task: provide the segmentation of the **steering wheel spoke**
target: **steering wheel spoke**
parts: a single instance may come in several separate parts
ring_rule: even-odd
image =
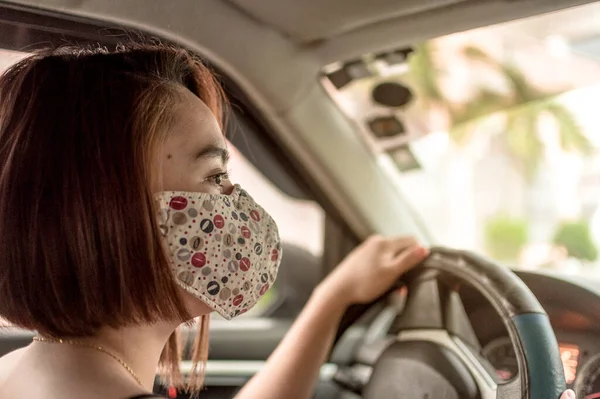
[[[432,270],[418,270],[409,275],[408,291],[408,295],[405,306],[402,312],[395,321],[391,331],[394,334],[402,330],[417,329],[440,329],[444,328],[444,318],[442,312],[441,298],[438,279],[439,272]]]
[[[403,330],[420,329],[444,329],[452,335],[459,337],[475,350],[479,350],[481,346],[466,312],[458,291],[460,287],[460,283],[456,281],[443,281],[443,274],[437,270],[417,270],[410,278],[408,288],[409,295],[404,310],[397,318],[392,328],[391,332],[396,334]]]
[[[456,284],[453,288],[440,287],[442,300],[442,310],[444,317],[444,328],[452,335],[461,338],[461,340],[472,348],[477,351],[481,351],[481,346],[463,304],[458,291],[460,285]]]
[[[466,371],[470,377],[463,379],[456,384],[464,390],[456,393],[458,398],[468,398],[472,395],[480,399],[508,399],[521,398],[521,383],[518,377],[509,382],[497,385],[495,375],[495,370],[481,355],[459,337],[453,335],[442,329],[418,329],[401,331],[397,336],[389,335],[361,346],[358,350],[353,364],[340,369],[333,379],[347,390],[343,399],[369,399],[383,397],[380,390],[384,388],[381,380],[385,378],[388,389],[397,392],[404,389],[412,393],[416,388],[413,380],[407,384],[402,384],[402,379],[381,377],[372,381],[373,372],[378,371],[375,367],[386,369],[388,375],[394,373],[394,366],[380,361],[382,356],[396,343],[402,343],[409,351],[398,357],[398,351],[387,352],[388,357],[407,359],[416,353],[424,353],[422,343],[430,343],[443,348],[454,356],[464,366],[463,377],[467,376]],[[447,377],[455,382],[460,379],[461,366],[455,362],[447,363],[453,367],[444,369]],[[471,378],[474,382],[477,388],[467,382]],[[440,365],[437,361],[436,368]],[[431,347],[424,350],[432,350]]]
[[[409,330],[400,332],[397,338],[399,342],[411,343],[422,342],[430,342],[446,349],[458,358],[465,367],[477,386],[479,393],[481,399],[501,399],[497,395],[498,387],[492,370],[483,362],[478,353],[468,346],[461,338],[451,335],[448,331],[436,329],[421,329],[419,330]],[[473,393],[471,392],[460,393],[459,397],[464,398]]]

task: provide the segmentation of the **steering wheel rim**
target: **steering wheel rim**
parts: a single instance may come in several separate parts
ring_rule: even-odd
[[[362,391],[364,399],[383,395],[373,384],[381,379],[377,375],[381,362],[389,360],[391,352],[395,356],[402,356],[410,346],[420,342],[428,342],[449,351],[463,363],[477,385],[479,394],[472,397],[503,399],[525,398],[530,399],[557,399],[567,389],[557,341],[547,315],[540,303],[523,281],[509,269],[466,251],[443,248],[432,248],[429,256],[420,266],[402,279],[409,285],[405,309],[395,322],[394,337],[375,343],[377,355],[373,360],[373,369]],[[519,371],[515,379],[505,384],[497,384],[482,364],[445,323],[443,315],[439,321],[423,317],[422,302],[431,300],[430,292],[422,289],[426,282],[436,281],[441,274],[470,285],[482,294],[491,304],[502,320],[509,334],[517,359]],[[361,350],[363,354],[369,351],[373,358],[373,347]],[[470,324],[465,314],[463,322]],[[452,297],[454,301],[458,298],[457,294]],[[364,357],[357,362],[363,362]]]

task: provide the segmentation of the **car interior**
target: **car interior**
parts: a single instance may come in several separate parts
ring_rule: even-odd
[[[556,398],[569,387],[582,399],[600,398],[600,277],[592,258],[580,268],[559,270],[529,267],[479,246],[464,244],[467,234],[479,243],[485,229],[451,230],[445,224],[466,225],[479,208],[454,192],[471,190],[444,175],[427,183],[415,176],[439,153],[425,156],[423,148],[438,148],[436,130],[404,108],[408,104],[440,100],[435,88],[424,83],[419,91],[394,78],[414,68],[426,71],[426,44],[437,38],[456,38],[491,27],[497,32],[524,31],[556,40],[553,29],[591,29],[577,50],[577,57],[586,58],[585,71],[573,78],[575,90],[600,82],[600,43],[591,36],[600,15],[598,2],[578,0],[408,0],[402,1],[182,0],[171,2],[164,0],[0,0],[0,71],[39,48],[72,44],[114,48],[121,42],[148,36],[179,45],[199,54],[217,74],[232,104],[226,135],[232,150],[232,177],[251,190],[258,201],[265,203],[280,226],[284,255],[277,282],[256,308],[232,322],[213,317],[210,329],[210,353],[202,399],[231,398],[258,371],[281,340],[319,282],[358,244],[374,233],[389,236],[412,235],[433,249],[424,264],[407,274],[386,295],[371,304],[350,307],[342,320],[330,358],[322,367],[314,399],[459,398],[469,399]],[[0,330],[0,356],[29,344],[33,334],[7,325]],[[520,235],[514,221],[509,225],[508,242]],[[486,175],[482,179],[499,187],[501,177]],[[599,189],[594,192],[593,212],[600,203]],[[490,61],[478,52],[471,51],[481,64]],[[155,391],[168,395],[167,389],[157,381]],[[448,186],[447,191],[433,191],[439,185]],[[557,80],[562,72],[557,65],[554,74]],[[539,70],[554,68],[542,63]],[[191,364],[183,360],[183,372]],[[524,156],[518,165],[528,165]]]

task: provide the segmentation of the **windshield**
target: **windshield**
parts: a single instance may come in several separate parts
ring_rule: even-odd
[[[404,49],[382,54],[369,54],[358,60],[328,67],[323,73],[323,85],[346,114],[356,122],[357,131],[379,158],[383,169],[400,188],[439,244],[477,251],[511,266],[524,269],[541,269],[600,278],[600,134],[600,30],[595,22],[600,6],[596,4],[438,38],[414,47],[414,52]]]

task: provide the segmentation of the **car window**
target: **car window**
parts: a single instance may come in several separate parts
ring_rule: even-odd
[[[0,48],[0,73],[2,73],[9,67],[23,58],[27,55],[27,53],[8,50]]]
[[[295,198],[286,194],[267,178],[253,165],[257,158],[250,153],[247,159],[230,141],[228,143],[231,155],[229,172],[232,182],[241,184],[273,217],[278,225],[283,244],[282,263],[277,281],[258,304],[240,318],[265,317],[272,317],[289,319],[294,318],[301,309],[320,278],[324,236],[324,211],[315,201]],[[0,49],[0,73],[28,54],[24,53]],[[237,124],[235,135],[249,135],[249,124]],[[294,179],[289,175],[279,174],[289,179]]]
[[[364,57],[328,67],[324,72],[323,84],[341,109],[356,122],[357,133],[380,159],[382,167],[402,192],[439,244],[477,251],[513,267],[581,275],[587,278],[600,278],[600,145],[597,99],[600,95],[600,38],[593,18],[600,10],[600,2],[585,6],[438,38],[414,46]]]

